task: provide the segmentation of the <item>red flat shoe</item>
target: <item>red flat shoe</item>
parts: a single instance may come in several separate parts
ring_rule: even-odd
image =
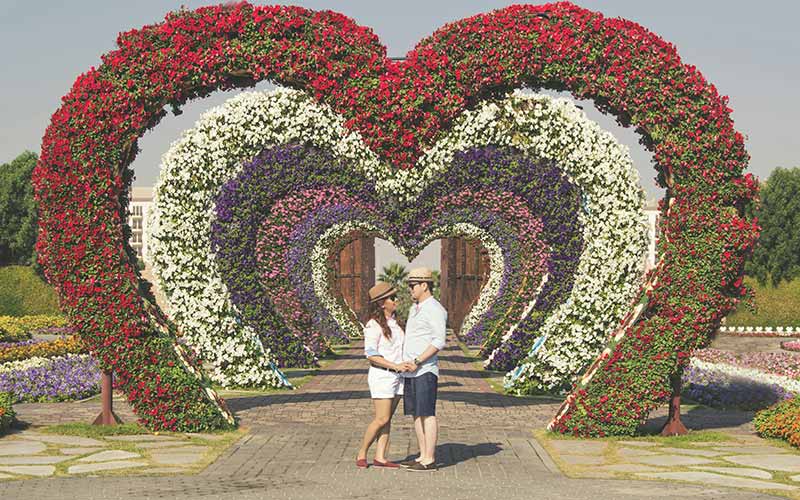
[[[376,467],[394,468],[398,468],[401,466],[398,464],[390,461],[382,462],[379,461],[374,459],[373,464]]]
[[[356,465],[358,468],[365,469],[368,467],[368,464],[366,459],[357,459],[356,461]]]

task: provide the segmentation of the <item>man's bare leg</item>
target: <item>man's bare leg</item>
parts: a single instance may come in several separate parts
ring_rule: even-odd
[[[415,461],[421,461],[425,454],[425,437],[423,423],[423,417],[414,417],[414,426],[420,452],[420,456]]]
[[[436,416],[428,416],[420,418],[423,429],[424,441],[424,453],[421,453],[420,463],[427,465],[435,462],[435,452],[438,435],[438,422]]]

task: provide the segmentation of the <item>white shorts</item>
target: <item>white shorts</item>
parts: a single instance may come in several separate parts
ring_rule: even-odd
[[[370,367],[368,374],[368,383],[372,399],[390,399],[403,394],[404,380],[398,373],[392,372],[378,368]]]

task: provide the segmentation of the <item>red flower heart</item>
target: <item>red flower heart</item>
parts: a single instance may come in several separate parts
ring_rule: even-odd
[[[757,236],[757,226],[729,208],[751,200],[757,191],[740,177],[748,161],[741,134],[734,130],[727,103],[693,66],[683,65],[673,46],[631,21],[613,19],[566,2],[539,6],[514,6],[448,24],[423,41],[400,64],[388,60],[374,33],[340,14],[289,7],[217,6],[169,14],[164,23],[120,34],[117,50],[103,56],[103,64],[79,77],[46,131],[33,183],[40,206],[38,252],[48,278],[60,294],[62,306],[106,368],[113,368],[140,417],[150,426],[189,429],[225,426],[223,415],[195,378],[180,366],[170,367],[175,355],[152,356],[154,352],[173,353],[169,339],[156,336],[148,306],[138,294],[138,279],[122,226],[132,172],[126,168],[136,155],[138,138],[165,115],[165,104],[176,108],[189,99],[267,79],[306,90],[341,113],[381,158],[401,168],[412,168],[419,157],[459,113],[477,101],[521,86],[569,89],[576,97],[592,99],[601,110],[615,114],[622,123],[635,125],[656,158],[659,182],[668,188],[672,209],[665,213],[660,265],[652,275],[646,296],[647,313],[638,317],[636,328],[646,330],[647,335],[615,335],[614,354],[600,361],[555,424],[555,429],[583,434],[629,433],[669,391],[668,377],[680,364],[674,352],[694,350],[734,304],[742,288],[720,283],[734,283]],[[677,300],[703,335],[694,335],[666,323]],[[134,389],[141,382],[153,392],[162,384],[190,389],[153,402]],[[720,254],[727,250],[733,254],[722,270]],[[657,365],[648,361],[661,352],[669,355]],[[601,418],[587,410],[602,405]],[[120,339],[108,346],[103,339],[113,336]],[[178,422],[157,415],[180,416]],[[701,244],[697,257],[688,253]],[[613,394],[604,404],[598,398]],[[700,314],[703,306],[714,314]],[[641,340],[656,337],[663,342]]]

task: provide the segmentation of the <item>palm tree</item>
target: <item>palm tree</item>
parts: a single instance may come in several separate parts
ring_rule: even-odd
[[[405,266],[396,262],[392,262],[388,266],[384,266],[381,273],[378,278],[379,281],[383,281],[390,284],[396,288],[400,288],[403,283],[408,276],[408,272]]]

